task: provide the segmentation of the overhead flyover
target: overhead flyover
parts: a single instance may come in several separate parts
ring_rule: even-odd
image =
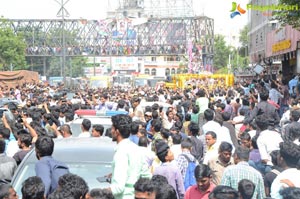
[[[75,19],[53,19],[49,20],[27,19],[16,19],[10,20],[12,29],[17,33],[23,33],[27,45],[26,52],[26,57],[38,57],[61,56],[64,48],[65,50],[65,55],[69,57],[76,56],[142,56],[187,55],[189,51],[202,56],[207,59],[212,58],[213,54],[214,20],[205,16],[197,16],[199,17],[163,18],[133,18],[95,20]],[[62,40],[63,31],[64,30],[65,46]]]

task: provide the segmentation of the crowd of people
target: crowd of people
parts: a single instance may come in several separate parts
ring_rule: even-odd
[[[61,198],[130,199],[134,198],[181,199],[262,199],[266,198],[283,199],[300,198],[300,120],[299,88],[298,75],[288,79],[279,75],[274,79],[263,73],[250,82],[236,83],[234,87],[226,87],[222,85],[212,89],[204,86],[192,85],[184,90],[178,89],[141,87],[128,89],[116,88],[103,88],[91,89],[86,86],[84,90],[76,90],[72,99],[68,99],[63,84],[57,87],[39,84],[26,84],[11,88],[3,86],[0,91],[0,97],[16,99],[18,103],[7,102],[0,112],[2,117],[0,132],[0,198],[17,198],[16,193],[10,183],[16,169],[30,150],[35,150],[39,160],[35,167],[36,176],[29,178],[23,182],[22,197],[27,199],[50,198],[54,199]],[[70,124],[77,116],[75,111],[80,109],[93,109],[99,111],[117,110],[127,114],[118,114],[111,117],[112,125],[108,133],[103,134],[104,128],[101,123],[92,125],[88,118],[83,120],[79,137],[93,137],[110,136],[117,144],[112,166],[112,174],[107,176],[111,185],[107,188],[90,190],[83,178],[71,173],[65,163],[52,158],[54,147],[53,139],[67,139],[72,136]],[[64,169],[53,178],[52,164]],[[144,101],[154,102],[151,106],[142,107]],[[160,101],[169,104],[167,108],[159,105]]]

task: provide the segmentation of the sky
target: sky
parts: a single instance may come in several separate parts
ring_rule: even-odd
[[[243,15],[234,17],[232,20],[230,17],[230,12],[232,5],[230,0],[193,0],[194,6],[194,11],[196,15],[205,15],[214,19],[215,29],[215,34],[222,34],[226,37],[230,37],[230,35],[237,35],[242,27],[247,24],[248,19],[247,12]],[[57,14],[61,6],[61,0],[0,0],[0,16],[11,19],[58,19]],[[66,2],[65,7],[70,14],[69,19],[78,19],[80,18],[97,20],[106,18],[106,12],[109,6],[108,4],[109,0],[68,0],[70,1],[64,0]],[[236,0],[234,1],[241,4],[244,9],[246,6],[245,0]],[[116,5],[112,2],[118,2],[118,0],[110,0],[110,6],[113,7]]]

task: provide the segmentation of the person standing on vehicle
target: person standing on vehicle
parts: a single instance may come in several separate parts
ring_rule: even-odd
[[[117,142],[118,145],[113,159],[112,168],[113,172],[112,173],[111,185],[109,189],[113,194],[116,199],[130,199],[134,198],[134,185],[140,177],[147,178],[151,178],[151,174],[149,170],[144,156],[138,146],[132,142],[128,138],[130,134],[132,119],[129,115],[120,114],[111,117],[112,122],[112,126],[111,130],[112,136],[112,140]]]

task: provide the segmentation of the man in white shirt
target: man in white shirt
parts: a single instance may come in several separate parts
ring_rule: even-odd
[[[221,128],[220,124],[214,121],[213,118],[214,120],[214,115],[215,115],[214,111],[210,109],[206,109],[204,113],[204,118],[207,122],[202,126],[202,131],[204,135],[209,131],[217,132]]]
[[[159,96],[158,95],[159,100],[158,101],[160,102],[164,102],[165,104],[166,100],[164,95],[164,91],[161,89],[158,90]]]
[[[283,162],[289,168],[280,173],[274,180],[271,187],[271,197],[277,199],[282,199],[282,197],[280,194],[280,190],[290,186],[296,187],[300,188],[300,170],[295,167],[299,167],[300,157],[300,147],[291,141],[288,141],[290,140],[280,143],[280,151],[278,160]]]
[[[262,162],[266,165],[272,166],[273,165],[271,159],[270,153],[275,150],[279,150],[279,143],[283,142],[281,135],[277,132],[273,130],[269,130],[268,128],[269,124],[270,126],[268,118],[262,115],[260,115],[255,118],[256,123],[258,127],[261,131],[257,140],[257,145],[261,156]],[[269,169],[264,172],[267,172],[272,168],[267,168],[265,169]]]
[[[205,90],[201,89],[196,93],[197,98],[196,100],[196,104],[199,108],[199,126],[201,127],[204,123],[204,114],[205,110],[209,109],[208,108],[209,100],[205,95],[206,95]]]
[[[240,109],[237,117],[236,115],[233,119],[233,121],[235,125],[234,124],[235,128],[236,135],[238,138],[239,133],[240,135],[240,130],[243,125],[243,122],[245,118],[245,111],[244,109]]]
[[[91,127],[91,121],[88,119],[84,119],[82,122],[81,126],[82,132],[77,136],[80,137],[91,137],[91,135],[89,131]]]
[[[174,114],[172,109],[170,109],[166,111],[166,115],[164,117],[162,121],[163,123],[163,128],[165,128],[169,130],[172,128],[175,122],[174,119]]]
[[[129,115],[132,117],[133,121],[137,121],[138,120],[144,122],[145,122],[144,113],[144,111],[140,103],[140,98],[136,97],[135,96],[132,100],[132,107],[133,107],[132,111],[129,111]]]
[[[223,119],[221,114],[217,114],[215,118],[215,121],[219,123],[220,125],[220,129],[215,132],[217,135],[219,146],[221,143],[222,142],[227,142],[231,144],[232,146],[233,144],[230,134],[229,129],[227,127],[223,126]]]
[[[170,148],[171,152],[172,151],[174,155],[174,160],[176,160],[178,156],[182,153],[181,143],[182,139],[182,136],[178,133],[172,133],[172,136],[173,144]]]

